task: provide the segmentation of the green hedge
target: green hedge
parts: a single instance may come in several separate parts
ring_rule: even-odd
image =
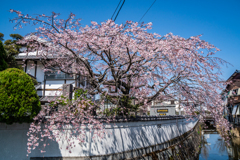
[[[33,83],[31,79],[24,71],[14,68],[9,68],[5,70],[0,72],[0,120],[1,122],[5,122],[9,124],[15,122],[28,122],[32,121],[33,117],[37,115],[41,109],[41,105]]]

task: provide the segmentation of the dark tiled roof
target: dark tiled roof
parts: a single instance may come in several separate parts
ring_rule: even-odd
[[[240,70],[236,70],[226,81],[229,81],[233,79],[236,75],[240,73]]]
[[[27,55],[21,56],[19,56],[19,55],[14,58],[16,59],[41,59],[42,57],[34,55],[30,55],[26,56]],[[58,58],[56,57],[52,57],[54,56],[50,57],[46,57],[49,59]]]

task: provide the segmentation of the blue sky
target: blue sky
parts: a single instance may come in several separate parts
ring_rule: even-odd
[[[151,32],[155,32],[164,35],[170,32],[174,34],[187,38],[196,35],[203,34],[202,39],[207,41],[221,49],[216,56],[217,56],[227,61],[233,65],[223,69],[223,79],[227,79],[236,69],[240,69],[240,0],[200,0],[196,1],[190,0],[157,0],[152,7],[142,20],[145,22],[153,22],[153,28]],[[13,18],[17,15],[9,13],[9,9],[13,9],[21,11],[24,13],[33,14],[49,14],[53,11],[61,14],[62,18],[66,18],[71,11],[79,18],[83,19],[82,24],[86,25],[93,21],[101,22],[111,18],[112,15],[120,0],[56,0],[24,0],[20,1],[14,0],[9,1],[5,0],[1,0],[0,21],[0,32],[5,34],[5,39],[9,39],[9,34],[14,33],[18,33],[22,35],[35,31],[35,28],[31,26],[25,27],[21,30],[13,30],[14,24],[10,23],[9,19]],[[152,4],[154,0],[126,0],[124,5],[116,21],[119,24],[123,23],[127,20],[138,21]]]

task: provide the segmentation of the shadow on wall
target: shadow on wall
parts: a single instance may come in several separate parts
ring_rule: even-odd
[[[75,143],[76,147],[72,149],[70,154],[66,148],[67,140],[63,139],[58,143],[54,141],[48,140],[46,143],[45,153],[40,152],[42,145],[41,143],[39,147],[32,151],[28,158],[26,157],[27,151],[27,132],[30,124],[14,124],[12,125],[0,124],[0,143],[1,155],[0,159],[13,160],[24,160],[29,159],[34,160],[43,159],[60,160],[68,157],[73,159],[76,158],[93,156],[110,155],[118,153],[117,159],[121,158],[134,157],[140,157],[148,151],[144,148],[151,146],[164,143],[157,149],[159,150],[168,147],[164,142],[168,141],[185,133],[194,127],[198,120],[190,121],[186,121],[186,119],[179,119],[175,120],[153,121],[126,122],[106,125],[106,134],[105,138],[101,139],[99,138],[93,139],[93,134],[88,129],[86,132],[86,137],[85,142],[80,144],[76,140]]]
[[[162,121],[148,122],[138,122],[120,123],[115,126],[111,125],[107,130],[108,133],[104,139],[99,139],[95,141],[91,141],[90,137],[91,145],[88,150],[89,152],[89,156],[103,155],[110,154],[118,153],[122,152],[121,158],[126,158],[133,157],[133,153],[131,152],[124,156],[124,151],[129,151],[139,149],[151,146],[163,143],[181,135],[185,133],[194,127],[197,121],[189,121],[183,120],[178,120],[178,122],[175,120]],[[143,151],[139,152],[134,152],[134,156],[140,156],[145,152]],[[161,146],[163,148],[158,148],[159,150],[167,147],[165,144]]]
[[[61,155],[58,143],[49,140],[45,142],[47,143],[45,144],[50,144],[45,147],[45,153],[41,153],[42,146],[41,142],[39,146],[39,147],[32,151],[32,153],[27,157],[27,141],[28,137],[27,134],[30,124],[26,123],[19,124],[17,123],[11,125],[7,125],[4,123],[0,123],[0,156],[1,154],[0,159],[3,160],[29,160],[31,156],[32,157],[56,157]]]

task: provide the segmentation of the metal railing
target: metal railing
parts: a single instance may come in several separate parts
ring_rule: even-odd
[[[52,73],[46,73],[45,77],[46,75],[46,80],[53,79],[57,79],[55,80],[60,79],[74,79],[74,77],[75,76],[66,74],[60,73],[62,74]]]
[[[175,115],[157,116],[141,115],[143,116],[136,115],[138,116],[114,116],[116,117],[108,116],[93,116],[93,119],[99,120],[101,122],[105,122],[107,121],[112,123],[121,122],[130,122],[147,121],[156,121],[173,120],[181,119],[194,118],[198,118],[197,116],[183,115]],[[59,106],[52,107],[50,113],[46,116],[44,117],[47,119],[51,117],[50,115],[54,112],[61,110],[61,106],[59,109]]]
[[[118,116],[114,117],[98,116],[94,116],[94,119],[98,119],[99,121],[103,121],[103,122],[107,120],[110,122],[129,122],[146,121],[155,121],[166,120],[170,120],[183,119],[192,117],[194,116],[185,116],[179,115],[173,116],[167,115],[169,116],[149,116],[145,115],[143,116],[134,116],[136,117],[132,116],[131,117],[127,116]],[[193,117],[196,118],[196,116]]]

